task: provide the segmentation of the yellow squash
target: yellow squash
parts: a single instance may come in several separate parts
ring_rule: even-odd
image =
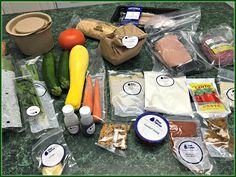
[[[71,50],[69,58],[69,64],[70,82],[70,86],[68,94],[66,98],[65,104],[69,104],[73,106],[75,110],[78,110],[80,107],[82,98],[82,94],[84,85],[85,77],[89,61],[89,55],[87,50],[84,46],[80,45],[75,45]]]

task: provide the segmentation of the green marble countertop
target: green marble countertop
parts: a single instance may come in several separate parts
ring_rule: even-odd
[[[94,137],[86,138],[80,134],[79,136],[72,136],[65,130],[64,136],[69,147],[79,167],[78,175],[167,175],[190,175],[194,174],[178,162],[171,153],[169,142],[154,146],[148,146],[141,143],[136,137],[132,128],[128,136],[128,150],[126,151],[127,157],[125,158],[117,156],[94,145],[98,138],[98,136],[102,125],[98,125]],[[197,3],[176,3],[170,2],[166,3],[162,2],[142,2],[132,3],[124,2],[105,5],[101,5],[63,9],[43,11],[49,14],[53,20],[53,32],[55,43],[54,50],[58,57],[61,51],[57,42],[57,38],[60,32],[66,28],[73,14],[77,14],[82,18],[93,18],[105,21],[109,21],[113,13],[118,5],[127,4],[142,5],[148,7],[158,7],[179,8],[183,9],[190,7],[201,6],[202,15],[199,30],[208,29],[216,26],[221,23],[226,23],[233,27],[234,10],[226,4],[221,2]],[[4,132],[2,136],[2,171],[3,175],[41,175],[32,160],[31,153],[31,149],[34,137],[27,131],[20,133]],[[129,70],[139,68],[145,70],[152,70],[152,61],[144,47],[138,56],[118,66],[113,66],[105,61],[106,69],[123,70]],[[233,161],[227,161],[223,159],[215,159],[214,164],[213,175],[234,175],[234,165]],[[20,52],[10,37],[6,34],[5,29],[2,29],[2,37],[7,43],[8,51],[12,56],[14,61],[26,57]],[[218,71],[214,70],[210,70],[203,73],[193,75],[192,77],[216,77]],[[65,93],[63,96],[55,101],[55,108],[58,113],[61,109],[66,95]],[[86,43],[87,49],[95,49],[98,45],[98,41],[87,39]],[[7,22],[18,14],[12,14],[10,15],[3,15],[2,20],[2,27],[4,28]],[[233,133],[234,127],[233,114],[228,119],[230,132]],[[60,113],[58,118],[63,127],[63,115]]]

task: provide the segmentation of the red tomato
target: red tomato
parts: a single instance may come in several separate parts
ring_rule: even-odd
[[[69,50],[75,46],[76,45],[84,45],[85,43],[85,39],[84,34],[79,30],[74,28],[70,28],[60,33],[58,40],[59,40],[59,43],[63,49],[67,49]]]
[[[203,102],[200,95],[196,95],[194,96],[196,100],[198,103]]]

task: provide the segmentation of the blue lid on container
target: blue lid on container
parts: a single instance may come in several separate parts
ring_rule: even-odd
[[[140,115],[139,115],[134,124],[134,130],[139,138],[150,143],[159,143],[163,141],[167,136],[169,133],[169,124],[167,120],[162,116],[160,114],[153,112],[147,112]]]

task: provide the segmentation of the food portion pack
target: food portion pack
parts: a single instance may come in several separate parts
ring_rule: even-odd
[[[52,129],[41,135],[37,142],[33,145],[32,150],[32,157],[39,170],[42,174],[43,175],[71,175],[77,173],[78,173],[78,166],[76,162],[65,141],[63,134],[63,130],[60,128],[54,128],[56,129]]]
[[[187,79],[187,84],[194,102],[197,112],[200,115],[204,118],[214,117],[218,117],[222,116],[223,117],[227,116],[230,112],[230,110],[225,106],[221,100],[219,95],[217,89],[215,82],[215,79],[208,78],[210,79]]]
[[[113,118],[116,118],[116,116],[121,117],[119,120],[121,121],[123,120],[127,120],[128,117],[135,117],[143,113],[144,111],[144,83],[143,74],[142,72],[130,71],[113,71],[109,70],[109,79],[110,95],[110,99],[113,111]]]
[[[186,85],[186,78],[185,76],[177,77],[173,77],[169,74],[165,73],[149,71],[145,72],[144,71],[145,89],[145,109],[146,111],[150,111],[168,114],[175,115],[192,115],[192,110],[188,89]]]
[[[129,124],[115,123],[104,123],[102,129],[101,129],[99,138],[97,143],[94,143],[97,145],[109,151],[117,154],[118,155],[125,156],[124,150],[125,150],[128,148],[127,143],[127,139],[128,133],[130,129],[130,125]]]
[[[233,139],[232,135],[230,135],[228,130],[227,119],[225,118],[208,118],[210,119],[205,119],[205,123],[207,126],[207,128],[203,128],[201,129],[203,137],[204,142],[209,153],[211,157],[225,158],[232,159],[233,159],[234,155],[233,154]]]
[[[219,66],[229,65],[233,65],[234,63],[234,40],[233,29],[227,25],[222,24],[212,29],[207,29],[207,31],[205,32],[198,32],[196,35],[196,40],[200,46],[201,49],[209,61],[211,63],[215,65],[221,65]]]

